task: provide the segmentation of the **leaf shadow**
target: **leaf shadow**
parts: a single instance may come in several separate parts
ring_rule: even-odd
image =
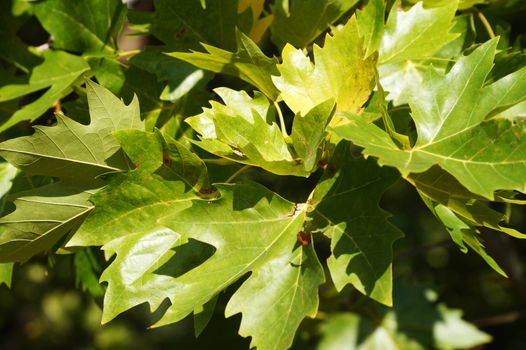
[[[188,272],[202,264],[211,257],[212,257],[216,250],[214,246],[202,242],[194,239],[189,239],[187,242],[174,248],[175,254],[168,261],[155,271],[157,274],[169,276],[176,278]]]

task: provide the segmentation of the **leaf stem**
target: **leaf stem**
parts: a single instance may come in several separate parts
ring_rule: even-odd
[[[237,177],[242,173],[251,168],[253,167],[250,165],[246,165],[244,166],[238,170],[233,174],[226,180],[226,183],[230,183]]]
[[[475,10],[477,16],[485,28],[488,34],[490,39],[492,39],[496,36],[489,22],[485,16],[480,10],[476,9]]]
[[[135,55],[141,52],[143,50],[138,49],[132,50],[120,52],[117,55],[119,59]]]
[[[284,118],[281,109],[279,106],[278,102],[274,101],[273,103],[277,111],[277,112],[279,119],[281,131],[284,138],[286,139],[290,136],[287,133]]]
[[[237,163],[233,161],[228,159],[222,158],[218,158],[214,159],[202,159],[206,164],[225,165],[230,165],[235,164]]]
[[[408,137],[400,134],[396,132],[394,125],[389,115],[383,102],[385,101],[385,93],[380,83],[380,79],[379,74],[377,69],[375,71],[377,90],[381,101],[379,103],[383,123],[385,128],[391,139],[398,143],[405,149],[409,149],[410,145]]]

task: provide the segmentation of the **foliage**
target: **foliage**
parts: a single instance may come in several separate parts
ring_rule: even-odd
[[[427,1],[341,0],[325,1],[251,0],[183,1],[155,0],[151,13],[130,8],[122,1],[10,0],[0,4],[0,107],[1,157],[0,282],[10,286],[13,270],[35,256],[72,258],[77,286],[102,302],[102,324],[141,304],[149,305],[153,327],[175,323],[193,314],[196,334],[200,334],[222,306],[226,317],[240,314],[239,334],[257,349],[288,349],[305,341],[294,336],[309,328],[307,318],[316,318],[320,349],[468,348],[491,342],[491,337],[463,319],[460,311],[448,308],[427,287],[393,283],[393,261],[402,231],[379,204],[392,184],[403,182],[416,190],[423,203],[462,253],[472,250],[503,277],[514,273],[487,250],[484,232],[523,239],[526,235],[510,224],[511,214],[523,209],[526,186],[526,66],[520,38],[512,38],[501,24],[505,17],[488,22],[487,16],[504,14],[514,1]],[[127,52],[118,47],[124,29],[150,44]],[[30,42],[19,34],[37,22],[45,42]],[[358,302],[348,307],[333,307],[350,292]]]

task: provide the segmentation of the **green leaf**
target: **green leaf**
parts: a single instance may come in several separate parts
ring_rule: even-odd
[[[470,192],[461,185],[454,177],[437,167],[434,167],[423,173],[410,175],[407,179],[412,183],[421,194],[447,207],[465,220],[474,224],[502,232],[517,238],[526,238],[526,235],[512,228],[501,225],[508,220],[507,216],[493,209],[485,204],[485,198],[476,195]]]
[[[168,46],[148,46],[143,50],[129,59],[130,63],[148,72],[156,75],[158,81],[168,81],[160,97],[163,100],[174,102],[178,101],[194,89],[203,89],[206,84],[211,78],[212,74],[208,73],[189,64],[176,59],[165,54],[167,52],[172,52],[175,50]]]
[[[43,251],[48,251],[64,237],[75,230],[82,222],[93,207],[88,199],[100,185],[96,182],[88,186],[68,184],[59,182],[13,195],[16,210],[0,219],[0,262],[25,261],[34,255]]]
[[[198,310],[225,288],[252,270],[251,275],[234,295],[227,307],[227,315],[243,312],[241,334],[253,336],[253,345],[263,349],[286,348],[291,344],[295,330],[303,318],[316,312],[318,301],[316,289],[324,280],[323,272],[311,247],[296,247],[297,235],[303,224],[303,213],[295,214],[295,205],[287,201],[258,185],[215,185],[221,194],[217,199],[207,200],[182,191],[185,186],[180,182],[169,181],[142,173],[128,173],[92,197],[96,208],[73,239],[84,244],[96,244],[114,239],[103,247],[108,259],[116,252],[117,256],[101,278],[108,283],[102,322],[108,321],[124,310],[147,301],[153,310],[167,297],[173,302],[157,325],[175,322]],[[281,332],[273,337],[262,336],[275,327]],[[274,305],[264,309],[252,305]],[[251,291],[255,288],[259,289],[256,295]],[[151,290],[158,291],[151,296]],[[269,278],[274,282],[268,285]],[[283,312],[289,313],[283,318]]]
[[[406,12],[400,10],[398,6],[393,6],[387,21],[380,48],[379,63],[395,62],[417,58],[421,58],[432,55],[442,47],[456,38],[458,35],[449,33],[453,25],[452,21],[458,6],[457,1],[449,1],[446,5],[441,7],[428,9],[423,8],[422,2],[419,2]]]
[[[251,346],[255,346],[259,349],[288,349],[292,343],[297,328],[305,316],[315,317],[318,309],[318,301],[317,288],[325,281],[322,267],[311,244],[304,247],[296,248],[291,255],[284,251],[284,257],[273,259],[260,268],[241,286],[228,303],[225,313],[227,317],[239,313],[243,314],[239,334],[246,337],[252,336]]]
[[[93,55],[103,54],[108,55],[113,54],[117,46],[117,39],[125,19],[127,8],[120,0],[90,0],[80,1],[58,0],[35,1],[33,7],[35,14],[42,25],[53,37],[53,48]]]
[[[360,35],[364,38],[364,46],[366,50],[365,58],[369,56],[379,49],[384,31],[385,25],[385,7],[386,5],[384,0],[369,0],[366,6],[361,10],[357,10],[357,18]]]
[[[201,307],[194,310],[194,331],[196,338],[199,336],[208,324],[213,316],[218,298],[218,296],[215,297]]]
[[[158,99],[163,90],[163,84],[156,80],[155,75],[134,66],[127,67],[116,61],[105,59],[97,59],[89,62],[95,66],[94,74],[101,85],[109,90],[114,94],[128,101],[133,100],[136,95],[141,107],[141,119],[145,120],[146,130],[152,130],[156,125],[158,120],[163,116],[163,112],[171,115],[172,109],[168,108],[167,104]]]
[[[395,172],[380,168],[372,160],[354,159],[351,154],[349,144],[342,141],[338,146],[328,166],[328,171],[317,186],[311,197],[313,224],[309,229],[320,230],[331,239],[331,255],[327,262],[334,284],[339,292],[345,285],[351,284],[362,293],[386,305],[392,305],[392,246],[394,241],[402,236],[401,232],[388,222],[386,213],[378,207],[379,196],[397,179]]]
[[[17,174],[17,170],[16,167],[15,167],[10,164],[5,162],[1,162],[0,165],[0,198],[4,197],[9,191],[11,189],[13,180]]]
[[[446,206],[435,203],[424,195],[420,194],[426,204],[435,216],[440,220],[451,236],[453,241],[455,242],[462,252],[467,253],[467,245],[483,258],[490,267],[503,276],[507,278],[507,275],[494,259],[487,253],[480,237],[480,231],[467,223],[458,215]]]
[[[104,173],[119,171],[128,167],[119,145],[112,135],[113,130],[143,127],[139,117],[139,112],[137,100],[132,101],[128,107],[108,91],[94,83],[87,82],[89,108],[92,121],[91,125],[83,125],[57,113],[57,125],[50,127],[35,126],[35,134],[6,141],[0,144],[0,154],[12,164],[29,174],[33,174],[51,176],[78,181],[82,179],[91,179]]]
[[[87,248],[75,253],[74,258],[75,275],[76,281],[76,286],[81,288],[84,291],[89,291],[92,297],[103,297],[104,291],[98,280],[99,280],[98,276],[100,272],[101,268],[97,258],[89,248]]]
[[[462,10],[467,9],[474,6],[474,5],[481,4],[485,4],[489,1],[485,0],[459,0],[459,10]],[[450,0],[423,0],[423,4],[426,6],[432,6],[434,7],[441,6],[450,2]],[[416,3],[422,0],[409,0],[409,2]]]
[[[193,192],[185,192],[185,184],[180,181],[166,181],[158,175],[149,173],[145,171],[134,171],[124,174],[120,174],[110,181],[110,184],[93,196],[91,200],[95,205],[95,209],[67,244],[68,247],[83,246],[100,246],[126,235],[135,232],[151,233],[158,229],[157,218],[166,211],[177,212],[191,206],[191,200],[197,197]],[[154,231],[148,231],[152,226]]]
[[[303,118],[300,114],[294,118],[291,136],[293,146],[297,156],[303,160],[304,167],[306,171],[312,171],[315,167],[321,155],[326,135],[326,128],[333,114],[335,105],[333,100],[329,100],[313,108]]]
[[[243,91],[239,92],[225,88],[219,88],[214,91],[223,99],[225,105],[211,101],[212,109],[206,109],[199,115],[186,120],[201,136],[200,141],[193,142],[205,150],[218,156],[242,163],[261,167],[273,173],[285,175],[307,176],[311,173],[303,167],[303,161],[293,158],[282,132],[273,121],[275,112],[267,100],[262,94],[255,92],[253,99]],[[329,114],[330,110],[325,109]]]
[[[411,94],[411,88],[417,86],[421,82],[426,68],[432,63],[434,67],[444,67],[450,58],[458,54],[457,52],[447,55],[440,55],[439,51],[456,40],[461,40],[461,33],[467,32],[468,21],[455,20],[455,13],[457,9],[457,1],[448,1],[435,8],[423,8],[421,1],[407,11],[403,11],[395,4],[391,10],[382,36],[379,51],[379,71],[382,84],[386,90],[390,92],[389,99],[394,100],[397,105],[406,102],[407,96]],[[437,55],[441,60],[433,60]]]
[[[39,60],[38,56],[31,52],[27,44],[26,44],[16,35],[20,28],[28,18],[25,14],[16,13],[17,11],[17,3],[10,0],[1,1],[0,8],[0,58],[27,73],[30,69],[32,67],[38,64]]]
[[[366,51],[362,48],[364,41],[360,38],[356,18],[352,17],[344,27],[332,36],[326,36],[324,48],[314,45],[313,49],[315,64],[300,50],[295,49],[290,45],[286,45],[282,52],[283,63],[277,66],[281,75],[273,77],[274,84],[278,87],[284,100],[293,112],[305,114],[315,106],[330,99],[336,100],[336,111],[345,111],[358,112],[367,100],[373,89],[376,57],[365,58]]]
[[[384,310],[379,321],[366,314],[346,313],[336,314],[322,324],[321,329],[323,336],[317,350],[334,350],[345,349],[352,350],[381,349],[409,349],[413,350],[436,349],[464,349],[471,348],[490,342],[492,337],[462,319],[462,313],[458,310],[449,308],[443,304],[435,305],[436,297],[431,291],[413,287],[405,287],[398,290],[395,296],[395,305],[393,310]]]
[[[489,85],[484,86],[484,81],[491,67],[497,41],[493,40],[482,45],[471,54],[460,58],[445,77],[431,70],[428,71],[419,89],[413,92],[410,105],[418,134],[418,138],[413,148],[409,150],[400,150],[384,131],[354,115],[346,114],[334,130],[340,136],[364,148],[364,154],[379,157],[379,163],[396,167],[404,174],[424,171],[436,164],[451,174],[470,191],[491,199],[495,190],[517,190],[526,193],[526,181],[522,175],[526,169],[526,144],[524,140],[525,124],[523,120],[486,119],[492,112],[504,106],[509,107],[526,99],[524,84],[526,69],[519,70]],[[487,152],[483,151],[492,148]]]
[[[60,51],[45,51],[43,54],[44,60],[41,64],[32,69],[30,75],[26,76],[17,77],[0,87],[0,101],[6,101],[15,99],[34,92],[48,88],[38,99],[24,106],[11,116],[8,120],[4,120],[0,128],[0,132],[24,120],[29,120],[33,121],[43,114],[47,110],[52,107],[55,102],[72,92],[71,86],[79,82],[80,77],[89,70],[88,64],[80,57],[76,56]]]
[[[116,253],[117,256],[103,273],[100,279],[101,282],[109,282],[104,298],[104,303],[102,319],[102,324],[106,323],[119,314],[137,305],[148,302],[152,311],[156,310],[164,300],[174,295],[179,287],[173,281],[173,277],[162,274],[155,273],[163,264],[167,263],[174,254],[172,248],[179,239],[180,235],[167,228],[150,228],[145,232],[138,230],[130,231],[124,236],[106,243],[103,248],[107,259]],[[155,293],[150,292],[155,289]]]
[[[238,18],[237,12],[238,0],[216,0],[207,2],[207,7],[202,7],[199,1],[180,1],[176,2],[169,0],[155,0],[155,11],[146,22],[149,26],[148,31],[156,37],[167,44],[177,45],[181,47],[195,46],[197,42],[205,43],[226,49],[233,49],[235,46],[235,29]]]
[[[271,8],[274,18],[271,26],[272,40],[279,48],[283,48],[287,43],[301,49],[309,44],[327,29],[333,23],[337,20],[355,5],[359,1],[355,0],[305,0],[301,2],[292,2],[289,0],[277,0]]]
[[[278,63],[277,59],[267,57],[251,39],[240,31],[236,31],[236,36],[237,50],[233,52],[228,51],[202,43],[202,45],[208,53],[204,53],[195,51],[191,53],[176,52],[168,54],[171,56],[192,64],[199,68],[211,71],[217,73],[223,73],[235,76],[253,85],[261,91],[272,100],[276,99],[278,92],[271,79],[271,75],[277,74],[276,64]]]
[[[162,135],[157,129],[155,133],[134,130],[124,130],[113,133],[120,143],[123,149],[138,169],[151,173],[157,170],[160,175],[167,179],[182,180],[189,188],[193,188],[196,191],[209,188],[207,168],[204,162],[196,155],[189,150],[182,144],[167,135]]]
[[[12,280],[12,276],[14,265],[14,263],[0,263],[0,287],[3,283],[4,284],[9,288],[11,287]]]

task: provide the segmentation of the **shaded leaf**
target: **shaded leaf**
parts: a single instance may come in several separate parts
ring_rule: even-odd
[[[43,54],[44,61],[40,64],[32,69],[31,73],[27,76],[22,76],[14,78],[1,87],[0,85],[0,102],[16,99],[25,95],[48,88],[38,99],[24,106],[13,114],[0,125],[0,131],[4,130],[24,120],[29,120],[33,121],[43,114],[47,110],[53,106],[53,104],[68,94],[73,91],[71,86],[78,82],[80,77],[89,70],[88,64],[80,57],[76,56],[60,51],[45,51]]]
[[[147,19],[148,27],[148,32],[167,44],[177,45],[180,47],[194,47],[198,42],[205,43],[226,49],[233,49],[235,46],[235,29],[238,16],[237,12],[238,4],[238,0],[217,0],[208,2],[204,8],[198,1],[180,1],[176,2],[169,0],[155,0],[155,12]]]
[[[13,268],[14,268],[14,263],[0,263],[0,287],[3,283],[4,284],[9,288],[11,287]]]
[[[277,0],[272,7],[272,12],[274,19],[271,25],[272,37],[273,42],[280,48],[283,48],[287,43],[298,48],[306,47],[309,44],[327,29],[333,23],[348,11],[352,6],[358,2],[357,0],[305,0],[301,2],[292,2],[289,0]]]
[[[175,49],[168,46],[148,46],[138,54],[131,57],[129,61],[134,65],[148,72],[156,75],[158,81],[168,81],[161,94],[160,99],[175,102],[179,100],[194,89],[203,89],[206,84],[211,78],[212,74],[206,72],[191,65],[164,54],[168,52],[173,52]]]
[[[508,218],[504,214],[492,209],[484,203],[486,199],[471,193],[460,184],[456,179],[446,172],[437,167],[434,167],[423,173],[410,175],[407,179],[416,187],[419,192],[432,200],[445,206],[474,225],[482,226],[508,234],[517,238],[526,238],[526,235],[512,228],[503,225]]]
[[[434,349],[460,349],[471,348],[490,342],[492,337],[462,319],[462,313],[458,310],[449,308],[443,304],[435,305],[436,295],[429,290],[405,287],[398,290],[395,295],[394,310],[384,310],[379,321],[369,316],[355,313],[343,313],[334,315],[321,325],[321,329],[323,336],[318,348],[320,350],[345,350],[386,349],[411,349],[415,350]]]
[[[485,78],[490,70],[496,44],[496,39],[481,46],[468,56],[460,58],[447,75],[443,77],[430,69],[419,89],[414,91],[410,104],[419,137],[411,150],[401,150],[391,140],[387,134],[373,124],[363,120],[358,116],[346,114],[334,130],[339,135],[365,148],[364,154],[379,157],[379,163],[396,167],[404,174],[412,172],[422,172],[437,164],[452,175],[470,191],[491,199],[495,190],[511,190],[526,191],[526,182],[523,175],[526,167],[524,133],[526,129],[523,120],[513,121],[501,119],[484,120],[491,112],[502,106],[511,106],[526,99],[524,86],[526,69],[519,70],[489,85],[483,86]]]
[[[87,200],[97,189],[97,183],[87,186],[67,184],[60,182],[12,195],[16,210],[0,219],[0,262],[25,261],[37,253],[49,250],[66,235],[74,231],[82,222],[94,206]]]
[[[53,48],[87,54],[100,54],[109,55],[113,54],[117,46],[117,38],[124,22],[127,8],[120,0],[91,0],[79,1],[57,0],[36,1],[33,6],[35,14],[44,28],[53,36]]]
[[[362,293],[386,305],[392,305],[392,243],[402,236],[401,232],[388,222],[386,213],[378,207],[379,197],[397,178],[394,172],[377,166],[373,160],[353,159],[348,143],[342,142],[338,146],[328,166],[329,170],[318,184],[311,197],[311,204],[314,208],[311,214],[313,220],[311,229],[321,231],[331,239],[331,254],[327,263],[334,283],[339,292],[346,284],[351,284]]]
[[[250,30],[249,36],[254,42],[258,43],[261,39],[263,35],[269,27],[273,20],[273,15],[262,16],[264,11],[265,0],[240,0],[238,6],[238,13],[242,13],[249,8],[252,14],[252,26]]]
[[[235,52],[228,51],[215,47],[206,44],[202,44],[207,53],[197,52],[188,53],[180,52],[170,53],[169,55],[190,63],[202,69],[209,70],[216,73],[223,73],[235,76],[251,84],[260,90],[268,97],[272,99],[276,99],[278,92],[271,79],[271,75],[277,74],[276,64],[278,63],[277,59],[267,57],[252,40],[240,31],[236,31],[236,40],[237,48]]]
[[[293,146],[297,156],[303,160],[304,167],[306,171],[311,171],[315,168],[323,150],[323,146],[326,136],[326,128],[332,116],[335,105],[333,100],[329,100],[313,108],[304,116],[298,115],[294,118],[291,136]]]

